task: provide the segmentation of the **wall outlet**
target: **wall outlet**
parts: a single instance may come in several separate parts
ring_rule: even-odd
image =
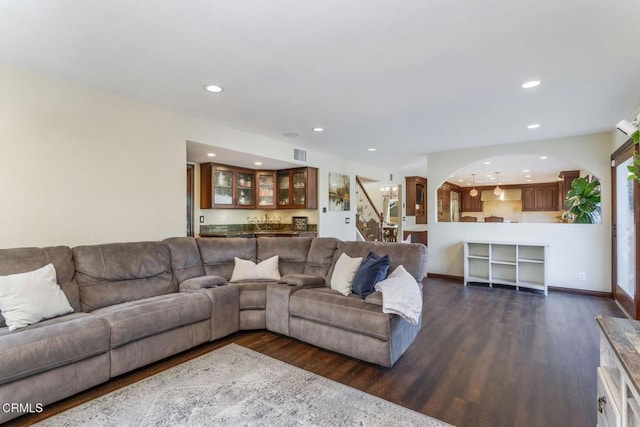
[[[346,217],[348,218],[345,218],[345,224],[350,224],[350,218]]]
[[[204,223],[204,216],[200,216],[199,218],[199,222],[202,223]]]
[[[579,280],[581,281],[585,281],[586,279],[586,273],[584,272],[580,272],[579,275]]]

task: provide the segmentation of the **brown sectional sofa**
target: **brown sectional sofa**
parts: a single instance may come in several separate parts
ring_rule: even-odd
[[[343,253],[353,256],[366,256],[371,250],[379,255],[390,254],[391,270],[402,264],[420,284],[426,268],[426,249],[423,245],[369,242],[344,242],[331,238],[261,237],[257,238],[192,238],[178,237],[159,242],[136,242],[74,247],[0,249],[0,275],[19,273],[36,269],[52,262],[56,269],[58,282],[75,312],[9,332],[0,315],[0,402],[48,404],[106,381],[116,376],[206,342],[246,329],[266,329],[376,364],[391,367],[413,341],[421,326],[408,323],[398,316],[382,313],[381,298],[377,292],[363,300],[356,296],[344,296],[330,289],[330,278],[337,259]],[[275,255],[279,256],[280,281],[252,281],[228,284],[234,268],[234,257],[260,262]],[[20,414],[0,412],[0,424]]]

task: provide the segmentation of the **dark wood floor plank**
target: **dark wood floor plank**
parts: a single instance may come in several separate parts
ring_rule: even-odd
[[[595,425],[596,368],[599,361],[599,337],[594,315],[625,317],[611,299],[552,292],[547,296],[536,293],[480,286],[463,286],[445,279],[430,279],[425,284],[423,327],[414,343],[392,369],[383,368],[267,331],[243,331],[126,375],[47,408],[44,414],[56,412],[56,407],[69,407],[131,381],[205,352],[233,342],[290,364],[459,426],[585,427]]]

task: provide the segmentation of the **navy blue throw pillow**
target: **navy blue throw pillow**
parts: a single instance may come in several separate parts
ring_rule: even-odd
[[[353,292],[364,299],[369,295],[374,292],[374,287],[376,283],[385,279],[390,265],[390,259],[388,255],[380,257],[374,253],[370,252],[360,266],[353,280]]]

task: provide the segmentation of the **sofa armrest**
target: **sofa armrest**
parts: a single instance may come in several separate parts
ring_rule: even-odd
[[[325,279],[319,276],[312,275],[306,274],[288,274],[281,277],[281,280],[277,283],[284,284],[289,286],[304,287],[324,287],[325,283]]]
[[[224,337],[238,331],[240,327],[239,314],[239,299],[240,289],[237,285],[229,284],[229,285],[203,289],[196,292],[202,292],[210,298],[212,304],[211,321],[211,341]]]
[[[227,280],[223,277],[219,276],[201,276],[199,277],[191,278],[184,281],[180,283],[179,288],[180,292],[194,292],[202,289],[214,287],[226,284]]]

